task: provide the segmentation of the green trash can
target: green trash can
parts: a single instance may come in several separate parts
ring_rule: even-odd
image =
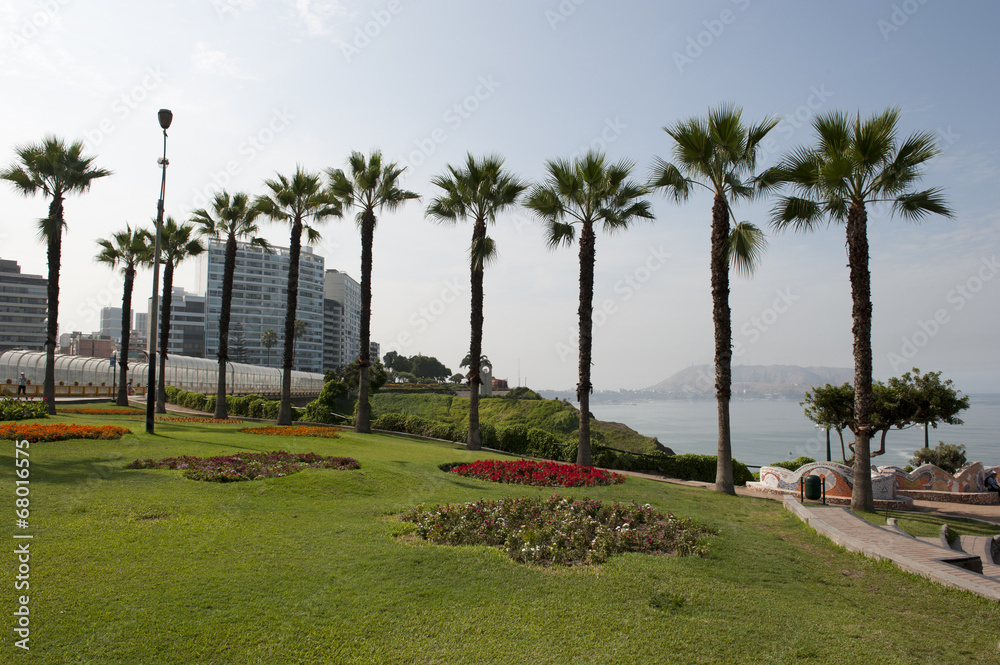
[[[821,478],[817,475],[809,475],[804,478],[804,490],[805,498],[811,500],[820,500],[822,495],[821,488]]]

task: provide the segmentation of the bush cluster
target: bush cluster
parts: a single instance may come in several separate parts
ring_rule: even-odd
[[[547,499],[523,497],[438,506],[430,508],[418,505],[403,516],[404,520],[416,524],[419,537],[439,544],[458,545],[484,545],[499,548],[517,562],[544,565],[600,564],[617,553],[632,552],[703,556],[709,554],[703,537],[716,532],[709,528],[654,511],[651,506],[608,504],[590,499],[579,501],[554,495]]]
[[[277,418],[280,405],[280,401],[267,399],[260,395],[253,394],[242,396],[226,396],[227,413],[231,415],[272,420]],[[209,413],[214,412],[216,404],[216,396],[180,390],[172,386],[167,386],[165,391],[167,401],[180,406]],[[302,416],[298,409],[292,408],[292,420],[296,421]]]
[[[953,474],[967,463],[965,446],[961,444],[947,444],[943,441],[939,441],[938,445],[934,448],[921,448],[914,452],[914,456],[909,463],[917,467],[923,464],[933,464],[946,471]]]
[[[509,461],[490,459],[460,465],[450,468],[450,472],[459,475],[494,482],[549,487],[560,487],[603,486],[624,483],[625,477],[605,470],[555,462],[542,462],[527,460]]]
[[[807,464],[814,463],[816,460],[806,456],[801,456],[793,461],[786,461],[774,462],[768,466],[777,467],[792,471],[795,471]]]
[[[46,418],[48,415],[45,401],[24,400],[16,399],[12,397],[0,398],[0,421],[10,421],[40,418]]]
[[[440,383],[418,384],[411,383],[398,384],[386,383],[380,389],[381,392],[398,394],[409,394],[432,393],[439,394],[456,395],[455,385]]]
[[[641,454],[620,451],[592,443],[592,460],[595,467],[627,471],[646,471],[684,480],[715,482],[718,458],[711,455],[669,455],[665,453]],[[577,458],[577,443],[564,443],[547,431],[522,425],[496,426],[483,422],[480,427],[480,439],[483,447],[526,456],[575,463]],[[461,442],[467,441],[467,428],[437,422],[426,418],[392,413],[379,416],[372,421],[372,428]],[[743,463],[733,459],[733,476],[735,485],[744,485],[753,479],[753,475]]]

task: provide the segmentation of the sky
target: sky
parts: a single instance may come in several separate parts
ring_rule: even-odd
[[[374,247],[372,338],[386,352],[433,355],[456,372],[469,347],[469,223],[443,225],[425,218],[425,206],[438,193],[430,179],[471,155],[500,154],[508,169],[529,183],[544,180],[546,160],[575,157],[592,148],[634,164],[634,180],[647,180],[655,157],[671,160],[672,141],[662,128],[733,102],[751,124],[772,116],[781,121],[763,145],[760,166],[770,166],[787,151],[813,142],[812,117],[837,110],[869,116],[897,105],[901,110],[901,138],[913,132],[934,131],[942,154],[928,163],[920,187],[941,187],[956,216],[907,223],[878,207],[869,210],[875,377],[882,380],[909,370],[940,371],[966,393],[999,392],[1000,264],[1000,139],[995,131],[1000,59],[995,42],[1000,5],[989,0],[812,0],[716,0],[706,1],[512,0],[502,3],[321,0],[193,0],[162,3],[61,0],[0,0],[0,165],[13,164],[16,147],[53,135],[85,142],[97,165],[115,172],[67,201],[59,318],[60,332],[98,330],[101,306],[121,306],[122,277],[94,261],[98,241],[130,224],[152,226],[159,190],[163,138],[155,116],[161,107],[174,113],[167,141],[166,213],[184,221],[219,189],[261,194],[263,180],[277,173],[344,167],[351,151],[379,150],[405,167],[404,185],[423,197],[379,218]],[[680,205],[655,192],[650,198],[656,219],[597,240],[593,382],[596,390],[643,389],[684,368],[713,362],[709,245],[712,199],[699,193]],[[843,226],[832,225],[808,234],[771,232],[767,200],[737,206],[736,216],[768,230],[769,249],[752,279],[734,277],[731,296],[735,364],[852,367],[851,303]],[[516,208],[491,227],[500,258],[485,271],[484,350],[499,378],[538,389],[569,389],[577,382],[578,259],[575,248],[547,249],[541,221]],[[48,203],[0,183],[0,257],[17,260],[25,273],[47,275],[46,253],[34,227]],[[350,214],[324,224],[313,252],[360,281],[360,235]],[[203,293],[195,261],[179,267],[174,284]],[[264,222],[261,233],[277,246],[288,246],[288,227]],[[134,305],[144,310],[153,278],[147,270],[136,281]]]

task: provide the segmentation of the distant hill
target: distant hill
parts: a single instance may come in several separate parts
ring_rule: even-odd
[[[850,368],[808,367],[777,365],[762,366],[733,366],[732,390],[734,397],[800,397],[809,389],[829,383],[837,385],[853,382],[854,369]],[[658,393],[664,396],[682,396],[693,397],[714,395],[714,367],[709,365],[700,365],[687,368],[648,388],[644,392]]]

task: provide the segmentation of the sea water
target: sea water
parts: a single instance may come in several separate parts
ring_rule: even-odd
[[[732,400],[730,408],[732,452],[734,458],[748,465],[764,465],[805,456],[818,460],[826,460],[826,430],[817,428],[805,415],[797,400],[765,400]],[[591,412],[600,420],[621,422],[647,436],[653,436],[676,453],[716,454],[718,438],[716,401],[712,400],[678,400],[648,401],[623,404],[591,404]],[[929,446],[934,447],[942,440],[947,443],[965,445],[967,461],[980,461],[988,465],[1000,464],[1000,395],[971,395],[969,408],[960,415],[965,424],[932,426],[929,433]],[[924,446],[924,431],[920,426],[903,430],[890,430],[886,438],[886,454],[873,458],[874,465],[906,465],[917,449]],[[830,432],[832,460],[842,460],[840,441],[835,431]],[[845,447],[851,441],[854,437],[849,430],[844,432]],[[878,434],[872,441],[872,450],[877,450],[880,444]]]

